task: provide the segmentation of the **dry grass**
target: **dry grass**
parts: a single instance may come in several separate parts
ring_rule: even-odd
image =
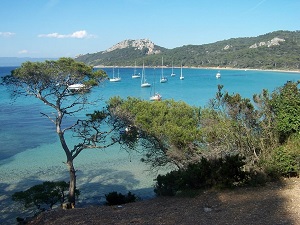
[[[55,210],[43,213],[30,223],[32,225],[45,224],[49,225],[60,224],[85,225],[92,224],[115,225],[135,224],[162,225],[193,225],[197,224],[214,225],[235,225],[249,225],[253,224],[257,225],[292,224],[300,224],[300,181],[298,177],[294,179],[288,179],[275,183],[270,183],[263,187],[245,188],[240,188],[232,190],[220,191],[208,190],[193,198],[185,197],[163,197],[122,205],[121,207],[115,206],[98,206],[68,210]]]

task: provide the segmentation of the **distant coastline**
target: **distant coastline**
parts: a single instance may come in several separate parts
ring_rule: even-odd
[[[224,70],[241,70],[248,71],[246,70],[255,71],[262,71],[279,72],[287,72],[296,73],[300,73],[300,69],[298,70],[288,70],[272,69],[263,69],[247,68],[239,68],[223,67],[196,67],[194,68],[207,69]],[[191,68],[193,68],[192,66]]]
[[[224,67],[193,67],[183,66],[183,68],[196,69],[204,69],[221,70],[239,70],[248,71],[246,70],[255,71],[262,71],[279,72],[283,72],[296,73],[300,73],[300,69],[298,70],[291,70],[269,69],[264,69],[246,68],[242,68]],[[111,68],[115,67],[124,68],[134,68],[134,66],[111,66],[98,65],[93,67],[94,68]],[[154,68],[153,66],[145,66],[145,68]],[[170,68],[172,67],[164,66],[164,68]],[[180,69],[180,67],[179,67],[175,67],[173,68]],[[162,68],[159,66],[154,67],[157,68]],[[140,66],[136,68],[143,68]]]
[[[0,67],[16,67],[21,66],[21,64],[27,61],[34,62],[42,62],[46,60],[56,60],[59,58],[41,58],[21,57],[0,57]],[[199,69],[203,69],[224,70],[241,70],[248,71],[246,70],[257,71],[261,71],[280,72],[300,73],[300,68],[299,70],[269,69],[242,68],[224,67],[198,67],[194,66],[194,67],[183,66],[183,68]],[[99,65],[92,67],[95,68],[111,68],[115,67],[124,68],[134,68],[134,66],[112,66]],[[147,68],[153,68],[153,66],[144,66]],[[166,68],[170,68],[172,67],[166,66],[163,67]],[[155,68],[161,68],[160,66],[156,66]],[[173,68],[180,69],[180,67],[179,67],[175,67]],[[141,66],[137,68],[142,68]]]

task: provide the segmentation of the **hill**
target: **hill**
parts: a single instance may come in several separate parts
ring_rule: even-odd
[[[276,31],[255,37],[234,38],[209,44],[199,45],[186,45],[172,49],[169,49],[156,45],[148,39],[134,40],[126,40],[115,45],[107,50],[91,54],[87,54],[76,57],[76,60],[84,62],[90,65],[115,66],[133,66],[135,61],[138,65],[142,65],[143,61],[149,66],[159,66],[161,62],[161,58],[163,55],[165,65],[170,66],[173,60],[175,67],[180,65],[192,67],[219,67],[242,68],[271,69],[300,70],[300,31]]]
[[[75,58],[77,60],[86,63],[90,65],[97,65],[112,66],[116,65],[123,66],[134,65],[136,59],[140,63],[142,63],[142,58],[152,55],[160,54],[168,50],[167,49],[156,45],[148,39],[141,39],[137,40],[125,40],[119,43],[104,51],[99,52],[92,54],[81,55]]]

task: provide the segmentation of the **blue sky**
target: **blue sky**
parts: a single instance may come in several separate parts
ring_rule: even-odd
[[[127,39],[140,39],[147,38],[162,47],[173,48],[189,44],[201,45],[231,38],[256,36],[278,30],[288,30],[293,31],[300,30],[300,0],[295,0],[1,0],[0,7],[0,57],[74,57],[79,54],[93,53],[105,50],[117,43]]]

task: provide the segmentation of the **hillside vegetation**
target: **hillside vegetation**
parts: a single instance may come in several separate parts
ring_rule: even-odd
[[[171,66],[173,60],[175,66],[181,65],[191,67],[217,67],[244,68],[269,69],[299,70],[300,65],[300,31],[277,31],[254,37],[234,38],[209,44],[197,45],[186,45],[172,49],[167,49],[156,45],[148,39],[134,40],[126,40],[119,43],[107,50],[91,54],[79,55],[76,60],[95,66],[99,65],[104,66],[133,66],[136,62],[140,67],[144,61],[146,66],[160,66],[161,62],[161,57],[164,57],[164,62],[165,66]]]

